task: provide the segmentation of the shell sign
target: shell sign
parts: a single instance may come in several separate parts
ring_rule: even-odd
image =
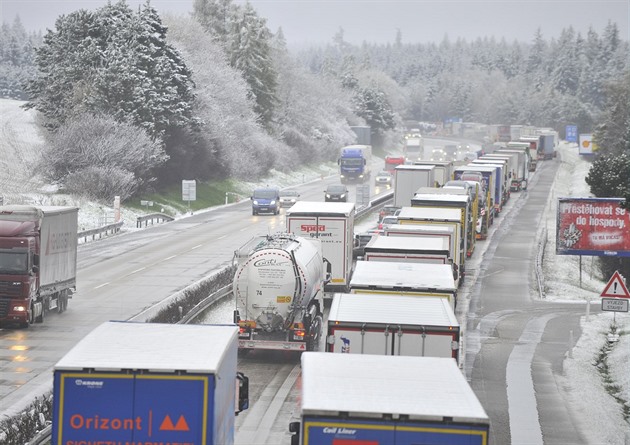
[[[592,134],[579,134],[579,155],[588,155],[592,154],[598,150],[597,146],[592,140]]]

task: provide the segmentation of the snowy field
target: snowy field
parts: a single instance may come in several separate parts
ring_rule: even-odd
[[[580,418],[580,428],[590,445],[630,445],[630,421],[624,418],[622,402],[626,404],[626,411],[630,412],[630,317],[627,313],[591,313],[587,316],[587,301],[593,309],[600,305],[600,294],[606,282],[599,280],[593,257],[582,257],[581,284],[579,256],[555,256],[555,226],[557,197],[590,197],[589,189],[584,180],[591,164],[578,156],[576,144],[561,144],[561,165],[545,213],[545,222],[548,241],[545,253],[544,271],[545,279],[545,299],[583,305],[586,313],[582,318],[582,333],[571,353],[564,361],[564,375],[558,385],[564,388],[571,405]],[[10,100],[0,100],[0,112],[2,119],[0,134],[0,194],[6,203],[52,205],[75,205],[80,208],[79,219],[80,231],[112,223],[113,208],[63,195],[53,194],[54,189],[44,184],[32,170],[33,160],[37,158],[43,139],[36,128],[34,112],[25,112],[18,107],[23,103]],[[275,175],[261,183],[274,183],[281,187],[300,184],[321,177],[321,169],[306,169],[291,175]],[[134,230],[137,213],[122,208],[122,216],[125,221],[123,230]],[[608,382],[599,370],[603,365],[597,366],[598,358],[607,345]],[[608,345],[607,336],[610,331],[614,319],[616,323],[620,341]],[[323,168],[332,172],[335,168],[332,164]]]

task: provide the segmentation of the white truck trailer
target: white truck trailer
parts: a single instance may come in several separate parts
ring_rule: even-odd
[[[286,211],[286,227],[288,232],[305,237],[320,239],[324,258],[332,265],[330,281],[325,285],[326,298],[332,298],[331,292],[347,292],[350,278],[352,273],[354,238],[354,226],[355,204],[338,202],[319,202],[299,201]]]
[[[399,225],[434,225],[432,224],[447,225],[453,227],[456,233],[456,245],[460,252],[458,267],[461,281],[465,272],[465,263],[467,256],[468,248],[466,227],[462,222],[462,210],[457,208],[419,207],[403,207],[397,216]]]
[[[296,445],[389,444],[405,445],[420,444],[478,445],[489,445],[490,422],[487,414],[454,359],[437,357],[386,356],[369,354],[334,354],[323,352],[308,352],[301,356],[302,379],[299,415],[299,421],[290,423],[289,430],[296,435],[291,439]]]
[[[450,304],[444,298],[432,297],[419,298],[408,295],[384,294],[339,294],[334,295],[328,318],[326,344],[326,351],[336,353],[396,355],[454,358],[459,364],[461,336],[460,326]]]
[[[400,165],[395,168],[394,185],[394,207],[400,207],[409,206],[412,198],[418,188],[423,187],[435,187],[435,166],[431,165]]]
[[[457,289],[453,275],[453,269],[449,265],[443,264],[392,262],[357,261],[354,273],[351,282],[351,293],[376,293],[413,295],[420,297],[438,297],[446,299],[450,304],[452,309],[455,310],[457,294]]]
[[[298,351],[313,350],[317,345],[321,335],[323,303],[323,287],[327,279],[327,273],[322,255],[320,240],[301,237],[285,233],[279,233],[272,235],[254,238],[235,253],[239,263],[232,283],[236,306],[234,313],[234,323],[239,326],[239,349],[268,349]]]

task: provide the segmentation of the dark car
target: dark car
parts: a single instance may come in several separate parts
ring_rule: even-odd
[[[334,185],[329,185],[325,191],[325,202],[347,202],[349,193],[348,189],[345,185],[341,184]]]
[[[377,236],[378,234],[365,232],[366,233],[359,233],[354,235],[353,258],[356,259],[364,256],[364,249],[373,236]]]

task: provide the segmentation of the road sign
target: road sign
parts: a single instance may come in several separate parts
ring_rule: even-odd
[[[602,311],[624,312],[628,312],[629,304],[628,306],[629,301],[628,299],[612,298],[602,298]]]
[[[565,130],[565,140],[568,142],[577,142],[578,140],[577,130],[577,126],[575,125],[566,125]]]
[[[601,297],[606,297],[625,298],[630,299],[630,293],[625,285],[625,281],[618,271],[615,271],[601,294]]]

